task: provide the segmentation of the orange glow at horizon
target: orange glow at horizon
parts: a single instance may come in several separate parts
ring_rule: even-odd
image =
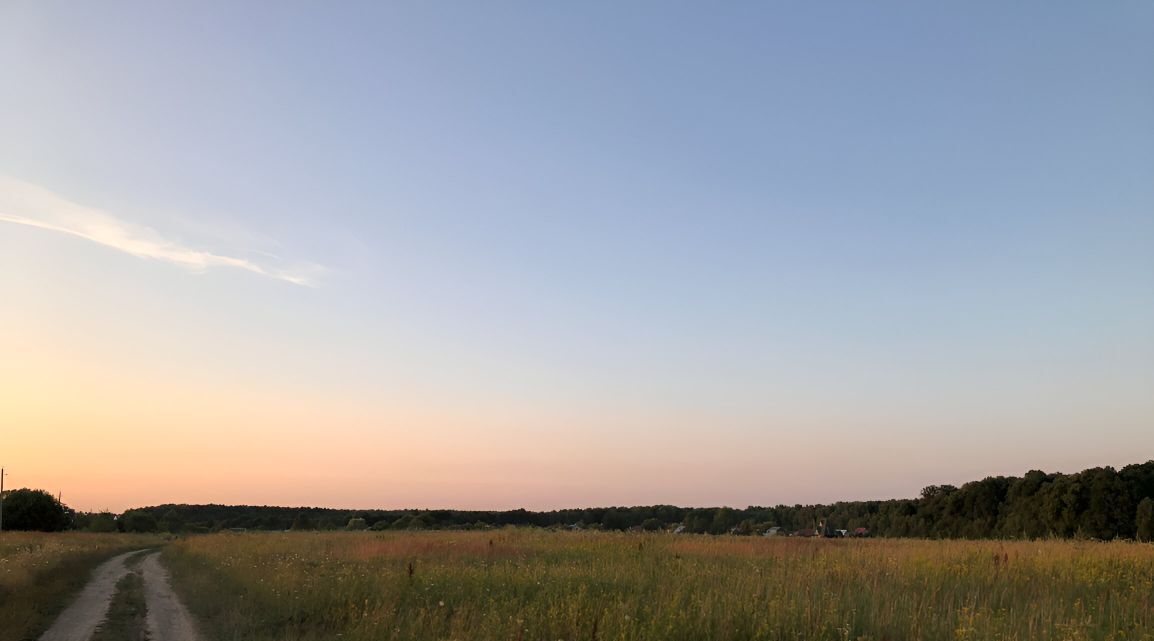
[[[0,366],[1,463],[9,468],[9,487],[35,487],[62,494],[66,504],[81,510],[122,509],[160,503],[232,503],[359,508],[547,509],[625,504],[748,505],[912,496],[925,484],[971,480],[992,473],[1017,474],[1054,460],[1069,472],[1093,465],[1136,462],[1123,443],[1112,449],[1074,451],[1057,437],[1022,449],[971,438],[964,417],[935,417],[933,403],[906,404],[909,415],[857,417],[854,405],[799,408],[783,405],[775,411],[655,409],[645,402],[562,403],[474,395],[440,396],[416,386],[382,393],[369,387],[287,386],[223,369],[208,372],[161,364],[142,367],[139,354],[126,364],[95,347],[87,352],[48,343],[0,343],[7,356]],[[1140,430],[1142,413],[1120,409],[1113,422]],[[938,430],[920,429],[932,419]],[[1083,419],[1071,413],[1071,426]]]

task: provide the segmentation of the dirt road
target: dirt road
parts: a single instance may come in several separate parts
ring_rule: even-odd
[[[159,562],[159,551],[148,555],[141,565],[144,580],[145,598],[147,614],[146,628],[149,639],[156,641],[198,641],[199,637],[192,619],[186,608],[172,590],[167,571]]]
[[[105,562],[94,571],[92,578],[77,598],[41,637],[39,641],[89,641],[107,615],[119,581],[131,570],[127,563],[137,555],[144,554],[137,570],[143,578],[145,606],[147,611],[145,627],[148,638],[154,641],[201,641],[190,615],[171,588],[167,572],[159,561],[159,552],[142,550],[122,554]]]

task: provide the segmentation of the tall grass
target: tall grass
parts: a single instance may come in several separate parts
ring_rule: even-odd
[[[54,616],[67,605],[67,600],[87,582],[91,570],[103,560],[123,551],[153,546],[160,542],[160,537],[142,535],[79,533],[46,533],[4,532],[0,535],[0,641],[21,641],[36,638],[51,622]]]
[[[815,540],[502,530],[497,532],[327,533],[217,535],[183,540],[165,551],[179,590],[218,639],[294,640],[333,639],[514,639],[681,640],[760,639],[899,640],[1154,639],[1154,546],[1122,543],[1040,542],[951,542],[908,540]]]

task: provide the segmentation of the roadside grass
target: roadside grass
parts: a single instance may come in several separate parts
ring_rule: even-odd
[[[862,641],[903,640],[1154,640],[1154,545],[1128,543],[883,540],[829,540],[551,532],[512,529],[488,532],[278,533],[225,534],[188,538],[164,550],[177,591],[215,639],[288,640],[466,639],[475,640],[665,640],[738,639]]]
[[[88,581],[92,570],[101,562],[119,553],[134,549],[155,546],[162,541],[159,536],[144,535],[85,533],[49,533],[3,532],[0,536],[0,641],[30,641],[36,639]]]

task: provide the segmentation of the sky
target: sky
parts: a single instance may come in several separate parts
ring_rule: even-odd
[[[877,3],[497,2],[72,3],[18,0],[0,4],[0,457],[10,487],[43,487],[84,510],[181,503],[506,509],[655,504],[747,506],[915,496],[923,486],[1040,469],[1067,472],[1154,459],[1154,6],[1147,2]]]

